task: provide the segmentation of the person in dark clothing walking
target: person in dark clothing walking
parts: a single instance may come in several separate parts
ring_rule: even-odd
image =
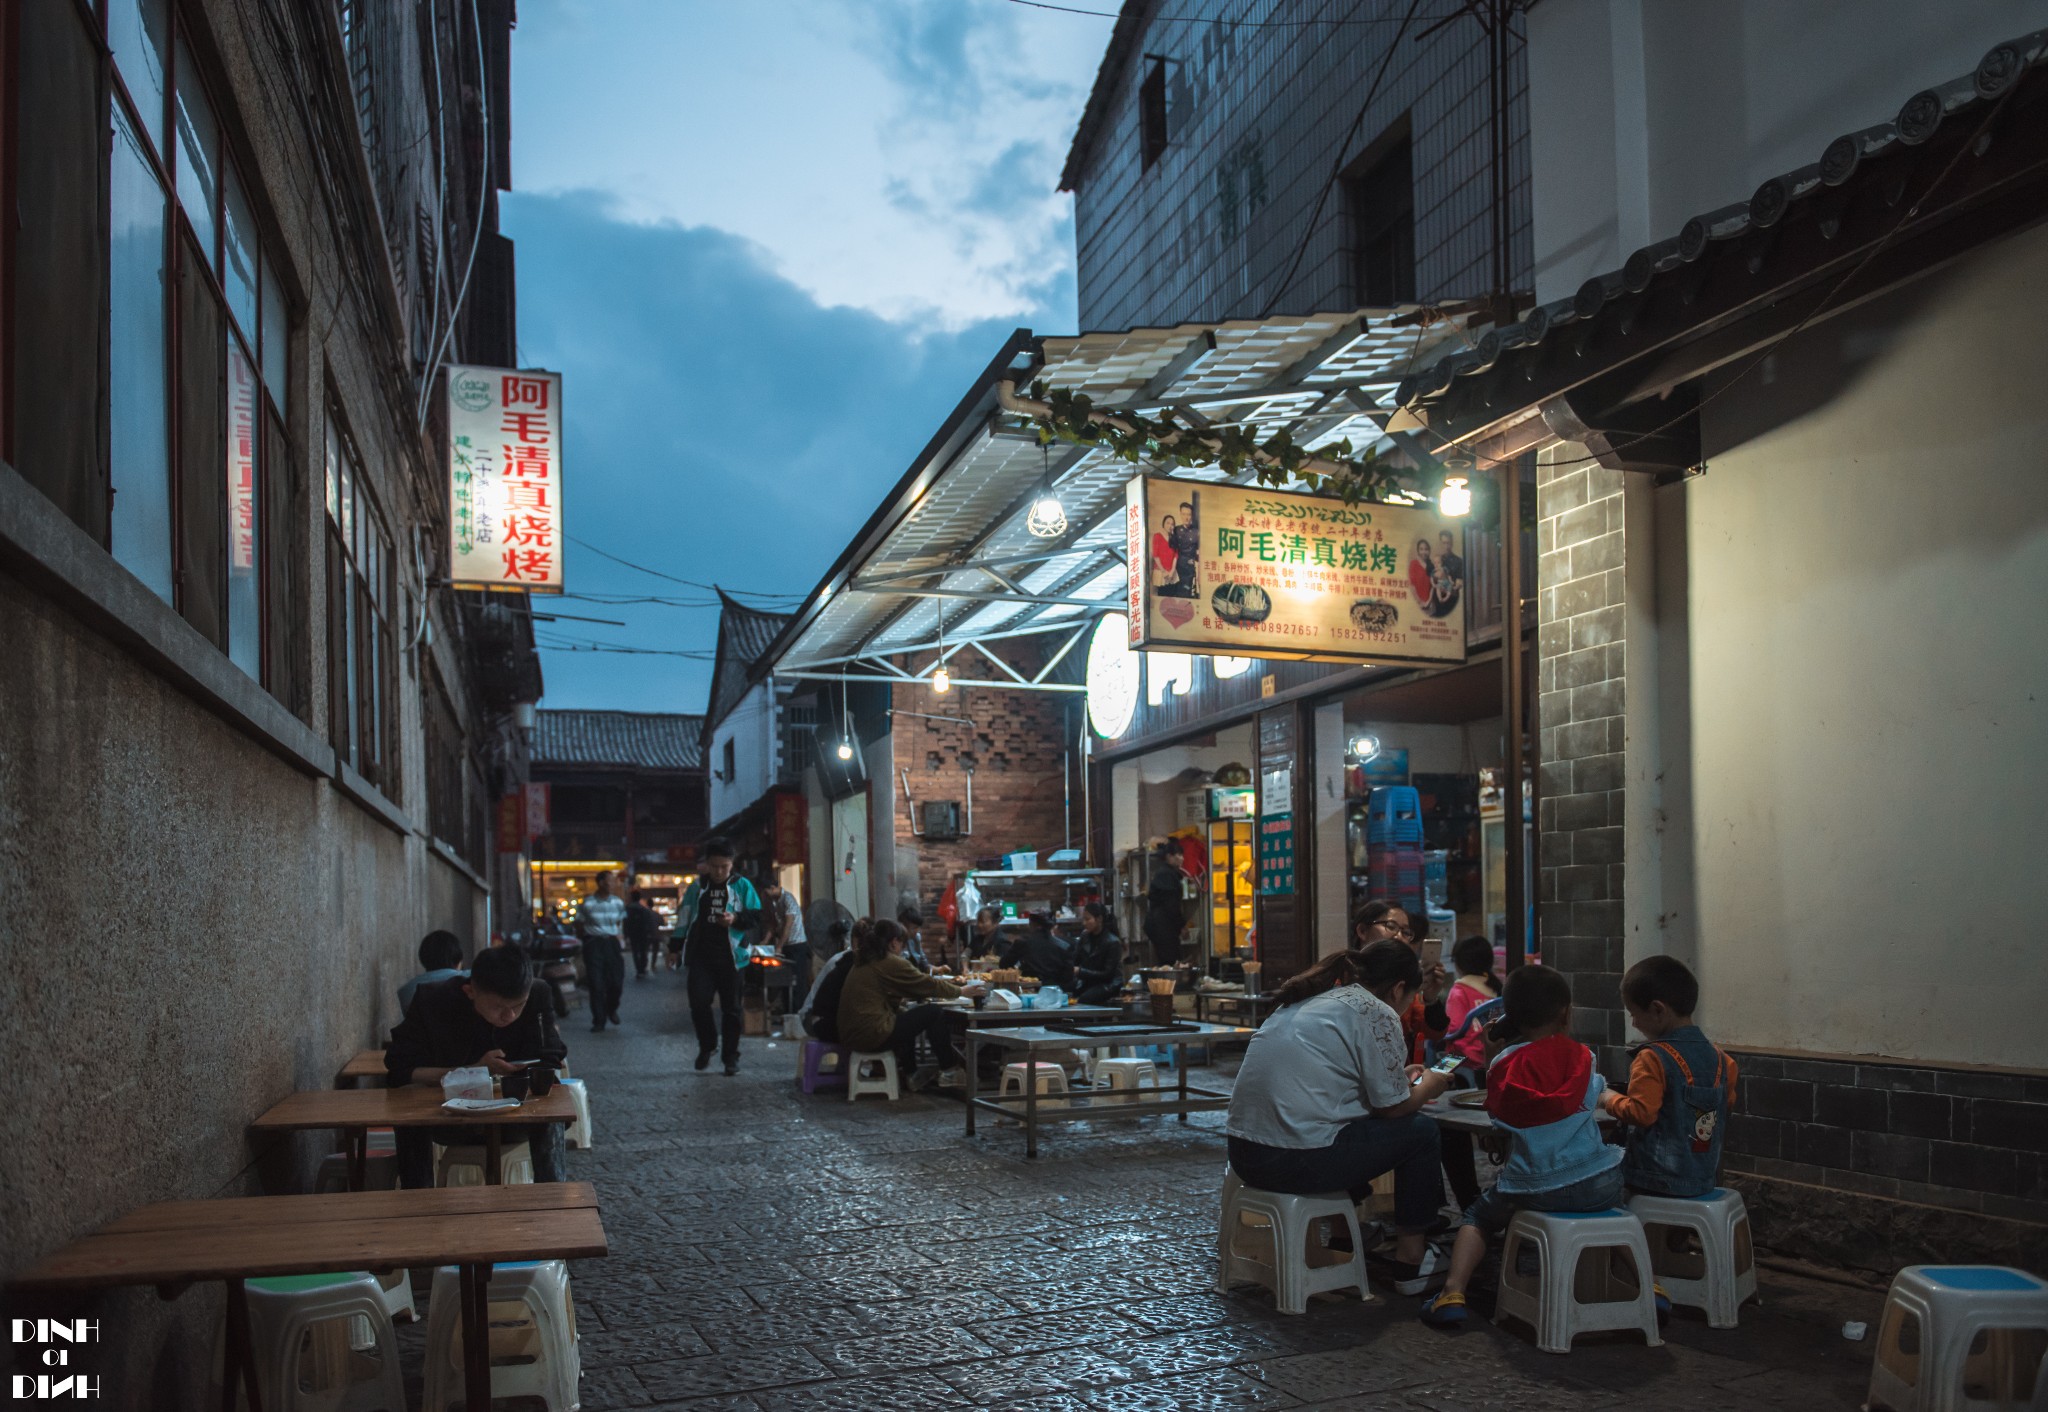
[[[1178,964],[1186,922],[1183,900],[1183,851],[1179,842],[1169,839],[1161,842],[1153,854],[1148,882],[1145,934],[1151,947],[1155,964],[1164,967]]]
[[[469,975],[421,985],[384,1055],[390,1085],[438,1087],[449,1069],[482,1065],[498,1076],[519,1071],[519,1061],[546,1060],[558,1066],[567,1054],[546,998],[523,952],[512,946],[484,950],[473,960]],[[400,1182],[409,1189],[434,1187],[432,1146],[475,1142],[478,1129],[400,1127],[396,1139]],[[559,1124],[505,1124],[501,1130],[504,1143],[528,1142],[536,1183],[564,1180],[564,1128]]]
[[[737,1074],[743,1014],[737,955],[747,936],[739,921],[741,914],[761,911],[762,903],[750,880],[734,874],[734,849],[725,839],[713,839],[704,844],[698,877],[685,893],[678,914],[676,936],[681,943],[692,1018],[699,1046],[695,1069],[707,1069],[715,1049],[721,1051],[726,1075]]]
[[[624,934],[633,956],[636,978],[645,978],[648,973],[651,956],[657,958],[660,919],[653,909],[645,904],[641,890],[634,889],[630,892],[624,920]]]
[[[619,1007],[623,990],[624,960],[621,945],[627,905],[612,893],[613,874],[604,871],[595,878],[594,894],[582,903],[576,915],[576,930],[582,942],[582,950],[591,994],[592,1032],[601,1032],[607,1023],[620,1024]]]
[[[1075,960],[1073,994],[1077,1003],[1089,1005],[1115,1004],[1121,999],[1125,978],[1123,940],[1114,929],[1113,917],[1108,908],[1100,902],[1089,902],[1082,907],[1082,936]]]

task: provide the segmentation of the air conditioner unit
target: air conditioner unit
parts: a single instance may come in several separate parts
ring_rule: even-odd
[[[922,836],[933,841],[950,841],[960,837],[960,825],[961,805],[955,801],[928,801],[922,805]]]

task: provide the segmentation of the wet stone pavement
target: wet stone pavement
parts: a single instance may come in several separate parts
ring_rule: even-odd
[[[1304,1316],[1280,1316],[1263,1289],[1215,1294],[1215,1242],[1224,1153],[1221,1114],[1053,1124],[1029,1163],[1017,1128],[988,1123],[966,1139],[959,1102],[929,1095],[847,1102],[839,1091],[804,1097],[794,1081],[796,1045],[747,1038],[739,1076],[697,1072],[679,976],[627,981],[623,1028],[593,1036],[580,1009],[563,1023],[574,1069],[591,1087],[596,1145],[570,1155],[571,1177],[597,1184],[612,1255],[571,1266],[582,1341],[584,1409],[645,1408],[788,1412],[1005,1406],[1063,1412],[1202,1412],[1206,1409],[1683,1409],[1856,1407],[1865,1388],[1870,1344],[1842,1340],[1843,1319],[1875,1320],[1878,1295],[1764,1271],[1764,1307],[1746,1306],[1739,1331],[1715,1331],[1681,1310],[1657,1349],[1625,1336],[1596,1336],[1565,1357],[1538,1353],[1521,1332],[1493,1328],[1484,1291],[1466,1331],[1447,1336],[1417,1322],[1418,1302],[1376,1286],[1377,1301],[1313,1300]]]

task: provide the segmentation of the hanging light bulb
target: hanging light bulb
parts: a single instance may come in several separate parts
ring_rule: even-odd
[[[1068,528],[1068,521],[1063,505],[1053,487],[1048,447],[1042,447],[1044,463],[1040,492],[1031,505],[1026,522],[1027,529],[1035,537],[1053,539],[1065,534]]]
[[[950,691],[952,683],[949,671],[942,662],[932,676],[931,683],[933,691],[940,694],[944,694]]]
[[[1444,516],[1461,517],[1470,513],[1472,500],[1469,482],[1472,462],[1463,458],[1448,458],[1444,461],[1445,477],[1439,497],[1439,509]]]
[[[838,745],[836,751],[837,757],[842,761],[850,761],[853,757],[854,752],[850,741],[842,739]]]

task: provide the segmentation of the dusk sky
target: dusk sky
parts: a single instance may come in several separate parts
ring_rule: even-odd
[[[678,578],[744,593],[757,605],[778,608],[810,589],[1015,326],[1066,333],[1075,328],[1071,201],[1053,188],[1112,21],[983,0],[523,0],[514,47],[513,193],[504,202],[504,227],[517,243],[521,362],[565,374],[568,585],[573,596],[535,606],[627,624],[540,623],[548,706],[701,712],[717,625],[708,592],[611,562],[585,545]],[[546,644],[615,645],[702,657],[563,650]],[[677,604],[609,602],[639,595],[676,599]]]

